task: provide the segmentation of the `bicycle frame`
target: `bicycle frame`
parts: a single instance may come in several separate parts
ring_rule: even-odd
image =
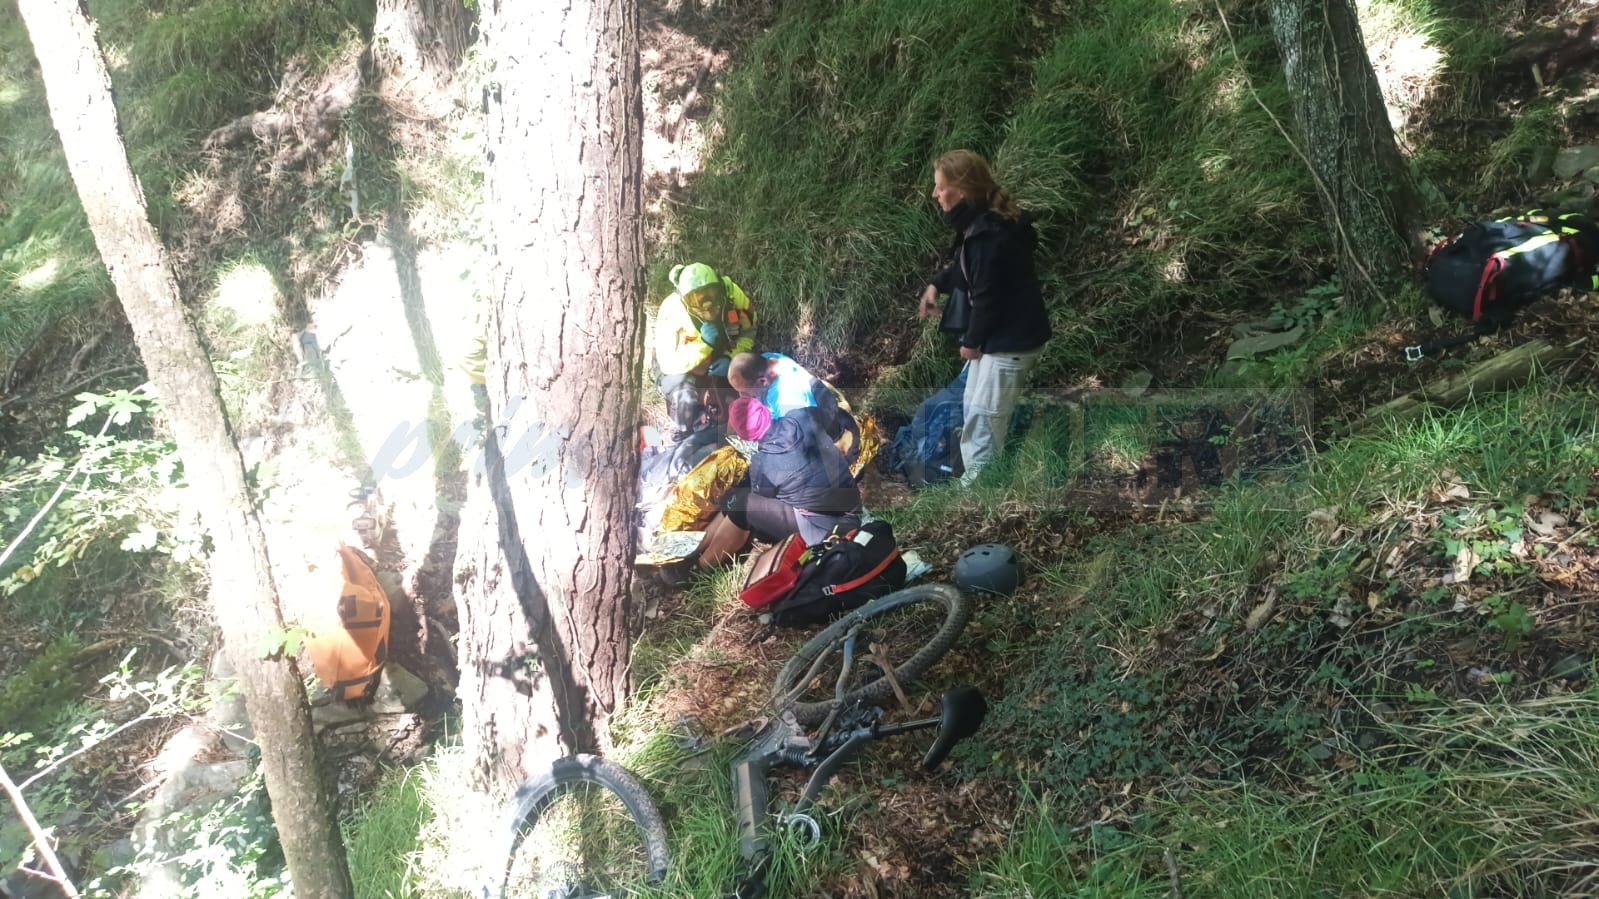
[[[948,755],[956,743],[976,732],[986,714],[986,701],[977,689],[963,686],[944,694],[941,715],[899,724],[881,724],[883,709],[875,707],[860,708],[840,716],[839,726],[809,737],[789,713],[760,731],[750,752],[733,763],[732,771],[736,796],[741,856],[751,862],[768,853],[771,844],[760,832],[760,825],[769,812],[770,796],[768,777],[773,768],[788,766],[815,769],[793,808],[780,817],[803,824],[819,839],[819,828],[808,812],[837,771],[872,740],[937,727],[940,735],[921,762],[925,771],[935,769]]]

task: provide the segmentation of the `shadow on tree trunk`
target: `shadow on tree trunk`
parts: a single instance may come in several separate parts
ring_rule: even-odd
[[[545,688],[551,691],[558,725],[560,744],[571,751],[596,751],[598,742],[585,714],[586,698],[570,667],[568,652],[552,622],[547,597],[537,581],[525,549],[513,502],[513,494],[505,473],[505,462],[496,429],[489,432],[485,448],[489,494],[497,513],[499,546],[511,573],[511,584],[527,624],[539,667],[549,677]],[[536,695],[538,685],[531,679],[522,659],[506,658],[487,667],[482,674],[511,680],[522,695]]]

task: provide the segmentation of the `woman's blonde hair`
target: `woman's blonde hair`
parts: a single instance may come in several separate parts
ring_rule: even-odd
[[[944,153],[935,163],[935,169],[943,175],[946,181],[958,189],[975,203],[981,204],[1006,219],[1015,220],[1020,217],[1021,211],[1012,196],[996,182],[988,164],[982,156],[970,150],[960,149]]]

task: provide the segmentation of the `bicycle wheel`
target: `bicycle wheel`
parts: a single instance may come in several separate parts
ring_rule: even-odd
[[[556,761],[550,771],[520,788],[514,799],[506,834],[509,844],[504,854],[506,865],[499,883],[484,886],[484,899],[535,897],[539,899],[596,899],[631,896],[647,885],[663,881],[669,863],[664,822],[640,783],[621,766],[594,755],[581,754]]]
[[[971,617],[971,600],[954,587],[944,584],[921,584],[881,597],[841,617],[802,646],[777,675],[772,700],[778,711],[791,708],[800,724],[808,726],[819,723],[838,702],[837,687],[842,670],[844,641],[852,632],[856,634],[855,656],[844,685],[844,703],[882,703],[894,695],[894,684],[884,676],[884,667],[864,657],[869,653],[893,668],[894,681],[902,685],[925,674],[951,647]]]

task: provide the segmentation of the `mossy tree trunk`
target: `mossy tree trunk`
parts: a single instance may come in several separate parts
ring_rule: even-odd
[[[488,338],[487,386],[493,419],[504,425],[488,434],[487,474],[475,484],[466,526],[479,528],[476,546],[460,564],[462,698],[466,741],[485,785],[521,781],[560,754],[604,747],[607,717],[625,700],[629,687],[630,603],[641,359],[641,103],[636,0],[577,0],[556,4],[505,1],[483,5],[483,34],[493,68],[489,101],[487,186],[495,294]]]
[[[343,899],[354,895],[330,783],[317,764],[315,736],[301,678],[291,658],[261,658],[260,650],[283,626],[262,529],[246,483],[242,459],[227,420],[214,370],[182,303],[174,274],[148,216],[141,188],[131,170],[113,102],[109,76],[84,7],[73,0],[20,0],[19,6],[39,61],[49,107],[91,230],[131,326],[150,377],[162,402],[184,465],[185,478],[199,502],[214,549],[210,562],[212,607],[235,665],[261,754],[267,789],[296,895],[308,899]]]
[[[1399,149],[1351,0],[1268,0],[1271,24],[1282,59],[1302,147],[1310,165],[1335,244],[1348,300],[1361,305],[1381,302],[1405,276],[1422,250],[1419,198]]]

